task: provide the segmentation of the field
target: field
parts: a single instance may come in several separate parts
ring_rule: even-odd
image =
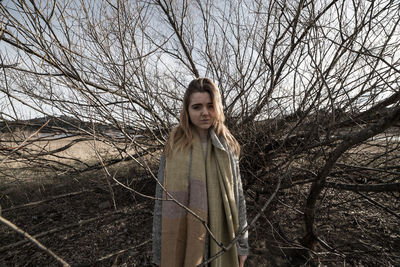
[[[137,266],[149,263],[151,242],[152,201],[134,194],[110,181],[108,181],[102,169],[72,175],[64,174],[58,175],[51,168],[29,167],[29,163],[23,160],[19,161],[9,159],[3,163],[0,203],[2,207],[2,215],[33,236],[73,266],[100,264],[108,267],[111,262],[116,262],[121,253],[125,262]],[[0,266],[49,266],[56,265],[56,261],[41,250],[8,227],[0,225]],[[43,158],[60,160],[64,163],[79,166],[83,164],[93,165],[99,162],[99,156],[104,160],[116,154],[117,150],[112,145],[86,140],[73,145],[66,150]],[[118,179],[143,193],[154,194],[154,183],[149,175],[137,173],[141,177],[130,177],[135,164],[123,162],[108,168]],[[70,136],[61,140],[34,142],[29,149],[48,151],[56,150],[77,139]],[[15,145],[9,142],[9,146]]]
[[[2,170],[0,203],[2,207],[2,216],[33,236],[44,245],[73,266],[151,266],[151,235],[153,200],[127,190],[106,176],[103,169],[91,170],[81,173],[56,175],[57,172],[47,168],[26,168],[26,162],[17,162],[9,163],[2,161],[9,171]],[[326,246],[320,246],[312,256],[322,266],[395,266],[400,264],[400,231],[399,218],[387,212],[386,208],[396,214],[400,212],[400,197],[398,192],[375,195],[375,200],[370,201],[358,194],[344,191],[339,192],[332,189],[326,189],[322,198],[326,199],[318,210],[318,232]],[[277,266],[308,265],[314,264],[298,257],[297,251],[303,250],[298,239],[303,230],[303,208],[309,183],[281,190],[258,220],[250,227],[250,238],[251,252],[246,266]],[[0,266],[57,266],[57,261],[21,235],[5,225],[0,225]],[[145,195],[153,196],[155,185],[154,179],[136,163],[131,161],[115,164],[107,169],[118,180]],[[88,140],[76,144],[56,155],[59,161],[61,157],[67,164],[95,164],[98,160],[98,155],[93,151],[94,143]],[[258,185],[248,185],[244,177],[249,222],[253,219],[271,194],[255,194]],[[35,146],[53,150],[71,142],[74,138],[68,138],[61,141],[45,141]],[[116,150],[108,144],[97,142],[96,146],[100,155],[105,158],[115,155]],[[147,157],[146,161],[154,172],[157,168],[158,153]],[[378,200],[386,207],[378,209],[370,202]],[[80,159],[74,162],[70,158]],[[268,185],[268,179],[262,182]]]

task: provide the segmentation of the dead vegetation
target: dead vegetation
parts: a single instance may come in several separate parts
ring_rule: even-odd
[[[219,85],[227,124],[242,145],[241,167],[248,203],[252,250],[248,266],[318,265],[399,266],[399,212],[400,170],[399,149],[400,96],[399,83],[400,20],[397,1],[379,0],[258,1],[254,0],[199,1],[65,1],[61,0],[29,1],[0,1],[0,74],[0,203],[3,208],[2,216],[26,231],[72,265],[129,265],[144,266],[150,262],[150,232],[154,175],[161,150],[170,130],[178,122],[183,92],[192,79],[203,76],[213,79]],[[1,265],[54,265],[54,257],[24,241],[5,224],[1,228]]]
[[[317,150],[299,153],[290,161],[291,172],[286,174],[277,195],[255,223],[250,228],[250,241],[252,249],[247,266],[285,266],[321,264],[325,266],[367,266],[371,265],[396,266],[400,261],[400,239],[399,224],[400,198],[399,191],[368,192],[330,188],[329,184],[359,184],[363,185],[398,181],[397,169],[391,167],[399,164],[398,144],[394,143],[382,150],[382,142],[371,141],[349,151],[338,161],[334,170],[330,173],[327,185],[320,196],[316,212],[315,228],[318,236],[318,245],[311,251],[304,246],[301,239],[304,234],[304,208],[312,182],[318,169],[317,161],[324,162]],[[14,176],[20,178],[14,181],[8,176],[9,183],[2,183],[0,203],[3,208],[2,215],[33,236],[73,266],[109,266],[113,264],[133,266],[151,266],[151,230],[153,201],[129,191],[112,181],[102,169],[71,175],[52,175],[38,179],[44,172],[25,169]],[[258,216],[262,206],[271,195],[282,169],[290,154],[282,152],[276,146],[273,151],[265,149],[273,143],[264,139],[255,151],[248,146],[244,146],[242,161],[242,177],[247,197],[249,221]],[[0,263],[4,265],[15,265],[50,266],[56,264],[56,260],[5,225],[0,225]],[[117,179],[142,194],[153,196],[155,182],[145,169],[130,161],[113,165],[107,169]],[[80,150],[76,148],[68,152],[80,155],[88,150],[82,145]],[[377,164],[376,168],[359,166],[372,161]],[[157,164],[156,160],[150,167],[156,172]],[[36,179],[23,179],[34,175]]]

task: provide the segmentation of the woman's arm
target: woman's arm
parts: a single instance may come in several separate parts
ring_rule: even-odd
[[[244,228],[247,227],[247,218],[246,205],[245,198],[242,186],[242,183],[240,175],[239,166],[237,166],[237,176],[238,198],[238,205],[239,211],[238,209],[239,219],[239,233],[241,233]],[[239,239],[237,244],[238,251],[238,255],[248,255],[249,251],[248,236],[248,231],[246,231]]]
[[[153,262],[159,266],[161,262],[161,243],[162,213],[162,201],[156,199],[154,209],[152,233],[152,242]],[[162,185],[164,181],[164,175],[165,161],[164,156],[161,156],[159,168],[157,178]],[[157,198],[162,198],[163,192],[161,187],[157,182],[155,196]]]
[[[234,177],[234,184],[235,196],[237,204],[239,221],[239,233],[241,233],[244,228],[247,227],[247,220],[246,203],[242,185],[241,175],[240,174],[239,161],[238,157],[231,152],[230,154],[231,160],[232,174]],[[238,239],[237,245],[238,255],[243,256],[248,255],[249,251],[248,236],[248,230]]]

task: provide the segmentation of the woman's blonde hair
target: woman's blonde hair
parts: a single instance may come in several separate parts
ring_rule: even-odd
[[[212,80],[208,78],[198,78],[192,81],[191,81],[183,97],[183,106],[181,111],[179,125],[172,130],[165,146],[164,152],[167,157],[173,151],[188,150],[192,144],[195,129],[190,119],[188,110],[190,102],[190,98],[193,93],[199,92],[201,93],[206,92],[210,94],[214,108],[215,116],[214,121],[212,126],[217,136],[223,136],[228,146],[231,151],[238,156],[240,152],[240,145],[224,124],[225,118],[220,93],[218,88]]]

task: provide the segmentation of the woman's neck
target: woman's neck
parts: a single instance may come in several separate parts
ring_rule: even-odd
[[[206,142],[208,138],[208,130],[202,129],[197,129],[197,131],[199,135],[201,142]]]

